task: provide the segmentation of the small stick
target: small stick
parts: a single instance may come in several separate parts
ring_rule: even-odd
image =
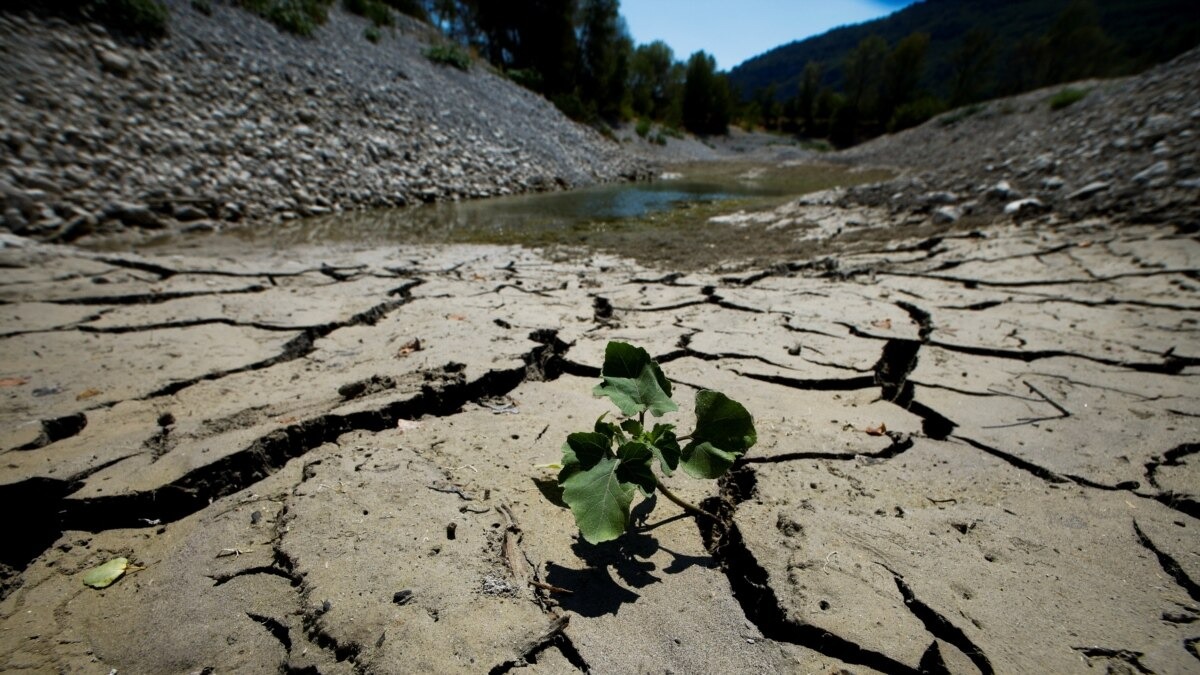
[[[1063,407],[1051,399],[1044,393],[1028,382],[1023,380],[1022,383],[1026,385],[1032,393],[1039,395],[1042,399],[1061,413],[1062,417],[1070,417],[1071,413]]]
[[[565,594],[569,595],[574,593],[573,591],[546,583],[535,580],[530,580],[528,583],[533,586],[547,591],[552,593]]]

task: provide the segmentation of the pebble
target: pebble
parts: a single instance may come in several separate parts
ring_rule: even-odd
[[[211,228],[223,221],[272,221],[343,210],[572,187],[606,181],[649,178],[649,166],[591,129],[570,121],[544,99],[481,67],[450,75],[427,60],[410,35],[398,30],[376,45],[362,38],[366,20],[335,10],[314,41],[299,42],[249,12],[233,9],[207,15],[172,4],[171,37],[148,50],[115,44],[103,31],[27,15],[6,14],[0,25],[0,42],[8,55],[0,75],[1,146],[12,152],[0,169],[0,226],[13,232],[46,238],[83,236],[93,222],[41,211],[49,199],[92,216],[104,228]],[[298,191],[311,198],[289,204]]]

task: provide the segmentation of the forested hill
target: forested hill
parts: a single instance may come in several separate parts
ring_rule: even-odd
[[[956,73],[955,59],[973,30],[980,47],[991,54],[985,70],[978,75],[978,97],[1012,93],[1037,86],[1083,77],[1124,75],[1168,59],[1200,43],[1200,17],[1195,0],[1008,0],[924,0],[882,19],[835,29],[821,35],[781,46],[734,67],[729,75],[734,88],[745,98],[774,83],[779,100],[796,95],[807,63],[814,62],[821,65],[821,84],[843,90],[845,60],[862,40],[876,34],[893,45],[912,33],[928,33],[930,40],[921,85],[939,97],[950,98]]]

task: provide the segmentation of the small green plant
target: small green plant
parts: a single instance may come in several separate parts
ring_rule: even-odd
[[[652,124],[650,120],[645,118],[638,119],[635,129],[637,135],[642,138],[646,138],[650,131]]]
[[[1049,99],[1049,105],[1051,110],[1059,110],[1069,106],[1083,99],[1087,95],[1087,90],[1071,88],[1064,88],[1058,92]]]
[[[382,36],[380,30],[375,26],[369,26],[364,31],[363,35],[368,41],[374,44],[378,43],[380,41]]]
[[[437,64],[450,65],[464,71],[468,70],[471,63],[471,58],[465,51],[456,45],[450,44],[444,44],[431,47],[425,51],[425,56],[431,61]]]
[[[696,427],[690,435],[677,436],[673,424],[656,424],[647,429],[645,417],[647,411],[656,417],[679,409],[671,397],[671,385],[660,368],[644,349],[616,341],[607,343],[601,375],[602,382],[593,389],[594,396],[610,398],[625,418],[619,424],[606,421],[607,412],[596,421],[593,431],[570,434],[562,450],[563,456],[557,482],[562,491],[562,501],[570,508],[585,541],[598,543],[618,538],[628,526],[632,501],[639,491],[646,500],[658,492],[690,513],[713,516],[675,496],[662,482],[654,470],[655,462],[667,477],[679,468],[694,478],[715,479],[724,474],[757,440],[753,418],[741,404],[713,390],[699,390],[695,401]]]

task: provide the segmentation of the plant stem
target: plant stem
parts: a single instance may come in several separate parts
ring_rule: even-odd
[[[657,489],[671,501],[685,510],[694,514],[704,515],[714,520],[718,520],[716,516],[682,499],[670,491],[656,475],[655,477]]]
[[[639,425],[643,427],[643,429],[645,425],[644,421],[645,417],[645,412],[644,410],[639,413]]]

